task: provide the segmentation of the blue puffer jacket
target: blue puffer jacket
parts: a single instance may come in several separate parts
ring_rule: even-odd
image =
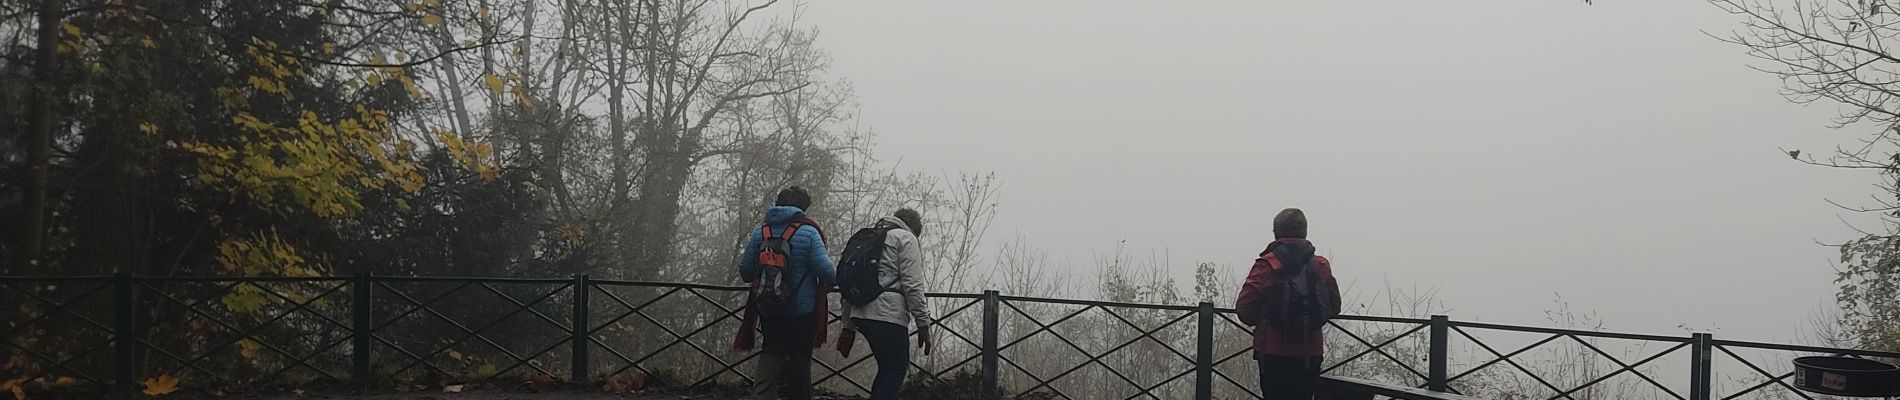
[[[817,227],[804,224],[794,235],[789,242],[791,253],[787,261],[788,279],[802,284],[796,289],[796,297],[792,307],[794,315],[806,315],[813,312],[816,298],[827,294],[819,288],[829,288],[836,281],[835,263],[828,257],[824,241]],[[762,243],[761,228],[755,228],[750,235],[747,246],[741,256],[738,272],[743,281],[750,283],[757,277],[759,267],[757,257]],[[774,206],[766,212],[765,223],[777,234],[788,228],[792,221],[804,213],[800,208],[788,206]]]

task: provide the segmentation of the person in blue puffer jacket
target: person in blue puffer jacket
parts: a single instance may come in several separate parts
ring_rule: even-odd
[[[787,242],[789,249],[785,262],[785,279],[795,283],[788,313],[757,309],[758,330],[763,339],[762,352],[758,362],[758,377],[751,392],[758,399],[776,399],[781,392],[788,400],[808,400],[811,395],[811,359],[813,348],[823,344],[827,306],[824,300],[836,279],[835,265],[827,254],[824,235],[817,223],[804,213],[811,204],[809,193],[794,185],[779,192],[774,206],[766,211],[764,224],[750,233],[745,251],[741,254],[738,272],[742,280],[751,283],[759,276],[760,264],[758,260],[766,228],[776,235],[796,225],[796,230]],[[740,342],[749,346],[749,328],[742,327]],[[748,320],[754,317],[749,313],[758,308],[748,306]]]

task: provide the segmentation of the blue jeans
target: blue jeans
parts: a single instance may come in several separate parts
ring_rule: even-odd
[[[898,399],[910,366],[909,361],[910,342],[908,329],[901,325],[886,322],[854,318],[853,321],[859,333],[864,337],[870,348],[877,366],[877,371],[871,390],[870,400],[894,400]]]

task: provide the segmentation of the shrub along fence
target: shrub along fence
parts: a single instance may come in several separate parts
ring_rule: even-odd
[[[751,383],[754,353],[731,351],[741,317],[745,287],[564,278],[556,279],[405,277],[358,275],[345,277],[277,278],[181,277],[0,277],[0,314],[6,322],[0,379],[30,390],[81,387],[139,388],[143,381],[161,375],[177,378],[186,388],[286,388],[305,385],[444,385],[473,382],[522,381],[626,385],[630,376],[643,387],[734,387]],[[1689,400],[1814,397],[1794,389],[1786,359],[1796,354],[1826,354],[1895,359],[1898,353],[1718,340],[1708,334],[1665,336],[1460,322],[1439,315],[1428,319],[1344,316],[1331,325],[1326,374],[1483,398],[1539,399],[1650,398]],[[1009,296],[989,291],[978,294],[931,294],[939,319],[931,355],[914,354],[912,380],[919,387],[954,388],[986,397],[1096,399],[1259,398],[1249,328],[1239,323],[1232,310],[1211,305],[1157,305]],[[814,379],[821,387],[844,393],[865,393],[874,370],[865,345],[849,359],[824,349],[815,360]],[[1504,346],[1510,335],[1535,339]]]

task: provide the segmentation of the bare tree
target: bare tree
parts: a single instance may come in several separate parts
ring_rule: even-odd
[[[926,284],[934,290],[955,292],[965,290],[982,259],[982,243],[996,214],[1000,184],[994,173],[974,174],[960,172],[954,181],[945,179],[950,189],[933,204],[927,204],[928,209],[924,216],[937,234],[929,235],[922,239],[925,251],[931,261],[931,271]]]
[[[1053,296],[1065,281],[1061,279],[1053,279],[1050,269],[1054,266],[1048,264],[1048,254],[1046,250],[1036,247],[1020,232],[1010,241],[1002,244],[996,256],[995,269],[991,271],[988,286],[1008,295],[1042,297]]]
[[[1833,103],[1841,109],[1831,128],[1864,130],[1854,144],[1839,147],[1820,157],[1797,150],[1787,150],[1788,156],[1804,163],[1835,168],[1876,172],[1884,178],[1870,206],[1842,206],[1849,210],[1894,216],[1900,207],[1900,139],[1900,79],[1900,60],[1891,49],[1900,39],[1900,13],[1886,0],[1804,0],[1778,4],[1751,0],[1709,0],[1716,6],[1740,19],[1743,28],[1720,39],[1744,49],[1761,63],[1754,68],[1782,79],[1785,98],[1797,104]],[[1837,294],[1847,331],[1862,346],[1883,349],[1900,348],[1900,313],[1900,304],[1890,300],[1900,295],[1900,252],[1893,251],[1900,242],[1890,220],[1887,231],[1870,233],[1840,246],[1843,264],[1837,272],[1841,288]]]
[[[808,57],[812,36],[790,28],[791,22],[758,26],[747,22],[779,2],[775,0],[756,5],[742,5],[735,2],[708,0],[680,0],[662,8],[658,1],[648,2],[649,25],[662,29],[651,30],[640,49],[645,62],[639,78],[644,82],[643,103],[636,116],[638,134],[631,147],[639,151],[643,164],[633,176],[638,185],[632,198],[621,196],[615,201],[631,201],[627,262],[636,268],[656,269],[669,265],[674,250],[681,200],[695,165],[709,152],[709,139],[715,120],[740,102],[794,93],[810,86],[809,75],[824,68],[821,57]],[[729,10],[722,17],[703,11],[720,7]]]

